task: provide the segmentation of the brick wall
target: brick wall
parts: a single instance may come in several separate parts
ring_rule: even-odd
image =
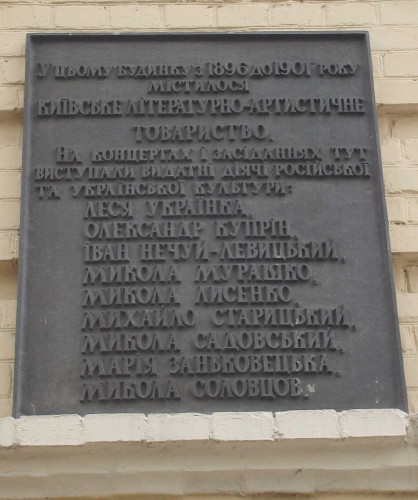
[[[418,78],[418,0],[353,0],[271,1],[209,1],[175,3],[171,0],[156,2],[141,0],[81,0],[72,2],[63,0],[0,0],[0,416],[10,415],[12,403],[12,377],[14,342],[18,245],[24,63],[24,38],[27,31],[117,31],[268,30],[369,30],[371,38],[381,143],[390,223],[393,257],[409,403],[411,412],[418,412]]]

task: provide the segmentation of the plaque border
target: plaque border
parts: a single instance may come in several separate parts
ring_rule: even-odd
[[[400,335],[399,320],[395,289],[386,201],[381,154],[381,144],[379,134],[369,31],[365,30],[354,30],[340,31],[336,30],[308,31],[267,31],[263,30],[245,31],[210,31],[188,32],[177,31],[169,32],[134,32],[130,31],[102,32],[66,32],[54,33],[31,32],[26,34],[25,67],[25,79],[29,72],[33,44],[39,39],[51,39],[56,38],[60,40],[80,39],[87,38],[93,39],[114,40],[118,38],[155,39],[177,39],[181,38],[200,39],[209,37],[230,39],[236,36],[252,39],[262,36],[276,38],[286,37],[301,38],[317,37],[322,38],[335,37],[363,39],[367,53],[368,79],[373,116],[372,120],[374,136],[376,140],[376,150],[378,170],[378,180],[383,212],[384,236],[386,247],[382,252],[388,268],[391,304],[393,310],[395,325],[395,329],[391,334],[396,336],[395,342],[397,351],[394,355],[394,361],[398,366],[398,385],[401,393],[396,396],[399,402],[398,409],[408,412],[408,405]],[[27,254],[29,223],[28,189],[30,182],[29,168],[31,153],[31,145],[29,138],[31,111],[29,105],[32,87],[25,82],[24,87],[23,129],[22,150],[22,174],[20,208],[18,271],[17,314],[15,348],[13,396],[13,417],[18,418],[25,415],[20,411],[22,395],[21,385],[22,373],[24,369],[22,357],[22,348],[26,320],[26,298],[25,287],[28,277],[28,261]],[[311,409],[293,411],[316,411]]]

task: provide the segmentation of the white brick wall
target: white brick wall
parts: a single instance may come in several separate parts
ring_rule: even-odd
[[[370,34],[382,146],[382,154],[391,228],[392,251],[396,253],[398,299],[403,332],[404,351],[410,409],[418,412],[418,335],[418,303],[416,298],[418,290],[418,2],[414,0],[322,0],[255,1],[226,1],[216,0],[180,2],[167,1],[101,0],[68,1],[64,0],[0,0],[0,296],[3,289],[7,288],[7,300],[0,302],[1,314],[10,317],[10,306],[16,302],[15,292],[10,293],[10,284],[2,284],[3,273],[9,274],[17,257],[17,239],[19,224],[19,204],[21,152],[25,34],[30,31],[94,31],[265,30],[368,30]],[[2,322],[0,333],[0,415],[9,415],[11,410],[11,372],[13,357],[12,349],[14,330],[13,321]]]
[[[293,497],[322,499],[359,500],[415,498],[418,488],[417,424],[414,419],[397,410],[352,410],[339,413],[331,411],[286,412],[273,414],[265,412],[239,413],[152,415],[147,417],[141,414],[89,415],[83,418],[73,415],[23,417],[16,420],[10,417],[0,418],[0,500],[59,498],[118,498],[127,497],[150,500],[165,498],[213,500],[238,500],[243,497],[264,500]]]

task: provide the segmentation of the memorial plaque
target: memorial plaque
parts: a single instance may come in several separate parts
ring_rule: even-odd
[[[373,93],[367,33],[329,33],[175,34],[71,34],[29,35],[27,48],[24,157],[15,415],[116,412],[191,412],[375,408],[406,408]]]

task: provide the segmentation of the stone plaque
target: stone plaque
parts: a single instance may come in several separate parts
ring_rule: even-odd
[[[322,33],[182,34],[73,34],[29,35],[27,49],[24,158],[15,415],[114,412],[190,412],[375,408],[406,408],[392,276],[367,33]]]

